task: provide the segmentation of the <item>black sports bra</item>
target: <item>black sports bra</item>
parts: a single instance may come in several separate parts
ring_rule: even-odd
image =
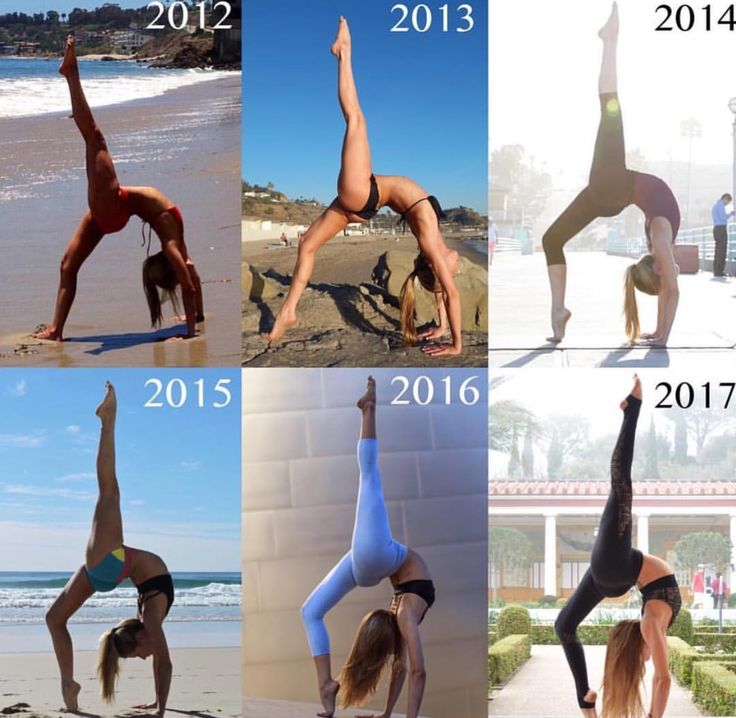
[[[655,580],[649,583],[640,589],[642,596],[642,614],[643,616],[646,604],[650,600],[661,600],[668,604],[672,610],[672,615],[668,627],[672,625],[680,610],[682,605],[682,600],[678,584],[674,574],[670,574]]]
[[[426,602],[427,606],[421,617],[420,624],[429,609],[435,602],[435,589],[433,581],[428,579],[413,580],[407,581],[395,586],[392,602],[392,608],[395,606],[397,610],[401,596],[405,594],[413,594],[418,596]]]

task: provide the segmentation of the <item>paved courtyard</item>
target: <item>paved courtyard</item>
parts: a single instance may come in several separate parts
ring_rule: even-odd
[[[686,368],[707,361],[709,368],[731,369],[736,355],[736,279],[715,279],[706,272],[680,276],[680,302],[668,349],[634,348],[627,346],[622,311],[624,270],[633,260],[595,252],[568,252],[567,306],[573,314],[564,341],[557,346],[544,340],[550,335],[549,314],[550,303],[546,266],[543,253],[525,256],[515,253],[502,253],[494,257],[490,275],[490,367],[520,368],[526,366],[538,368],[586,367],[665,367]],[[657,299],[637,292],[642,331],[652,331],[656,324]]]
[[[493,692],[489,705],[489,716],[496,718],[573,718],[580,715],[575,698],[574,684],[562,650],[559,646],[536,646],[532,646],[532,656],[502,689]],[[673,680],[671,691],[666,712],[667,718],[683,718],[703,715],[690,699],[690,694]],[[593,687],[599,685],[602,679],[606,646],[585,646],[589,678]],[[645,684],[648,692],[651,688],[652,667],[651,660],[647,665]],[[597,706],[600,712],[600,700]],[[648,710],[648,702],[644,705]]]

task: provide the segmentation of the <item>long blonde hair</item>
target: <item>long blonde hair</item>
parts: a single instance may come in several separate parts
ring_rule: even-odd
[[[640,328],[635,289],[651,295],[659,295],[661,283],[659,276],[654,271],[654,256],[649,254],[644,256],[636,263],[629,266],[626,270],[624,288],[624,312],[626,324],[626,333],[629,341],[634,342],[639,338]]]
[[[426,291],[434,293],[441,291],[437,278],[422,252],[420,252],[414,261],[414,269],[408,276],[401,288],[400,299],[401,330],[406,342],[413,347],[418,343],[415,312],[416,302],[414,282],[415,278]]]
[[[609,633],[605,664],[603,684],[603,700],[601,718],[641,718],[645,713],[641,687],[645,672],[645,663],[642,650],[644,644],[639,620],[622,620]]]
[[[101,688],[101,695],[106,702],[110,703],[114,702],[116,682],[120,672],[119,659],[131,656],[135,651],[137,644],[136,634],[145,629],[143,624],[139,619],[126,619],[101,637],[99,643],[97,673]]]
[[[144,290],[150,314],[152,327],[160,326],[162,319],[161,297],[159,293],[159,287],[168,295],[172,302],[175,312],[179,313],[177,296],[175,291],[178,283],[178,279],[169,261],[163,252],[159,252],[145,259],[142,268],[142,275]]]
[[[351,649],[339,679],[342,705],[346,708],[352,705],[362,705],[375,692],[383,670],[389,665],[393,666],[403,661],[403,640],[394,614],[384,609],[378,609],[366,615],[361,622],[357,632]]]

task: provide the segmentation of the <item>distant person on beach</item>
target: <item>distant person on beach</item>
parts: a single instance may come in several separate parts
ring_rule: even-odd
[[[728,222],[734,215],[734,211],[727,212],[726,206],[732,202],[732,197],[729,193],[725,193],[714,205],[712,209],[713,231],[715,246],[713,265],[713,277],[723,277],[724,274],[727,252],[728,233],[727,228]]]
[[[378,463],[378,445],[376,425],[376,382],[369,376],[367,390],[357,403],[362,415],[358,447],[359,489],[350,549],[312,592],[303,605],[301,615],[317,674],[319,694],[324,710],[316,715],[325,718],[334,717],[338,694],[343,707],[361,705],[374,694],[385,669],[389,672],[390,678],[386,708],[382,716],[391,716],[404,684],[408,679],[407,716],[419,717],[426,683],[426,674],[420,626],[435,600],[435,588],[426,562],[416,551],[396,541],[392,536]],[[380,608],[367,613],[362,619],[338,682],[332,676],[330,639],[324,620],[327,613],[357,587],[373,587],[388,578],[394,590],[389,609]]]
[[[351,63],[351,38],[347,22],[341,16],[336,39],[330,50],[338,61],[338,91],[340,104],[347,126],[342,149],[342,165],[338,180],[338,196],[300,239],[298,256],[289,291],[270,332],[263,336],[270,342],[278,342],[289,328],[296,323],[296,308],[313,272],[317,251],[328,241],[345,230],[349,223],[370,221],[384,205],[398,213],[417,239],[419,253],[401,291],[401,324],[403,336],[409,344],[415,345],[421,340],[426,341],[421,350],[432,356],[459,355],[462,351],[460,296],[453,279],[460,269],[459,254],[447,247],[440,232],[439,221],[444,215],[438,200],[407,177],[373,175],[366,121],[360,106]],[[418,333],[415,323],[415,280],[435,296],[438,314],[436,326]],[[449,344],[443,341],[449,327],[451,337]]]
[[[705,571],[703,565],[701,564],[694,573],[691,580],[691,584],[690,588],[692,596],[692,603],[691,608],[695,608],[699,606],[703,608],[705,607],[706,594],[706,586]]]
[[[74,660],[72,640],[67,627],[68,620],[96,593],[111,591],[129,577],[139,592],[137,618],[126,619],[101,637],[97,670],[102,696],[108,703],[114,700],[116,682],[120,671],[119,659],[134,657],[144,659],[152,656],[156,702],[135,707],[154,711],[159,718],[165,714],[172,674],[172,665],[162,625],[174,601],[174,588],[172,578],[163,560],[155,554],[123,544],[123,528],[120,504],[120,492],[116,474],[115,446],[116,396],[113,386],[107,382],[105,397],[95,412],[102,422],[97,458],[98,495],[84,564],[68,582],[47,613],[46,619],[60,671],[63,700],[69,711],[78,712],[78,698],[82,686],[74,680]]]
[[[597,218],[615,216],[633,203],[645,214],[645,229],[649,252],[626,269],[624,309],[627,337],[632,344],[641,339],[648,346],[666,346],[674,321],[679,300],[678,279],[679,270],[674,259],[673,246],[681,221],[677,200],[668,185],[661,178],[627,169],[622,114],[618,96],[616,59],[619,29],[618,8],[614,2],[610,18],[599,34],[603,42],[603,53],[599,81],[601,116],[588,186],[579,194],[545,233],[542,244],[546,257],[551,294],[551,316],[552,334],[547,340],[554,343],[562,342],[571,313],[565,305],[567,270],[563,247],[572,238]],[[658,297],[657,327],[650,333],[641,333],[636,296],[636,289]]]
[[[280,242],[281,246],[285,247],[289,247],[289,242],[285,233],[283,232],[282,231],[280,238]]]
[[[184,225],[181,212],[163,193],[152,187],[122,187],[119,182],[104,137],[96,124],[82,88],[74,46],[74,37],[69,35],[59,72],[66,78],[71,96],[73,118],[85,142],[89,208],[73,236],[61,261],[59,286],[53,321],[35,333],[36,338],[62,341],[64,327],[76,295],[78,273],[82,265],[105,235],[122,231],[132,215],[137,215],[155,231],[161,241],[162,251],[148,257],[143,264],[143,284],[153,327],[160,326],[162,317],[160,289],[170,297],[176,309],[178,305],[175,293],[177,286],[181,286],[188,338],[196,336],[196,323],[204,321],[204,314],[201,282],[194,264],[188,254],[184,238]]]

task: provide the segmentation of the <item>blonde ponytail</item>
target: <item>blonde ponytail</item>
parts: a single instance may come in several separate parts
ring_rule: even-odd
[[[144,629],[143,623],[137,619],[127,619],[111,630],[106,632],[100,639],[99,646],[97,673],[101,688],[101,696],[108,704],[114,701],[116,684],[120,671],[119,659],[129,657],[135,651],[137,644],[136,634]]]
[[[400,316],[402,333],[407,344],[414,346],[418,343],[418,337],[416,329],[416,308],[415,279],[426,290],[433,293],[439,291],[437,279],[432,269],[420,251],[414,262],[414,269],[408,276],[401,288],[400,297]]]
[[[660,279],[654,270],[654,256],[649,254],[642,257],[638,262],[627,267],[625,274],[624,287],[624,310],[626,330],[626,334],[630,342],[634,342],[640,337],[640,325],[635,289],[654,296],[659,295],[661,284]]]

